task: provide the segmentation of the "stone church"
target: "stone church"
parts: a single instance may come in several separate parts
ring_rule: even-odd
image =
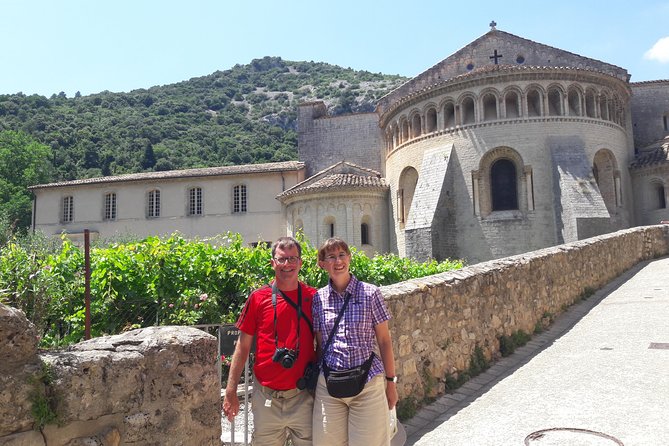
[[[301,231],[315,245],[336,234],[369,253],[390,252],[419,259],[463,258],[472,263],[543,248],[637,225],[656,224],[669,218],[667,205],[669,178],[669,80],[633,83],[626,69],[496,30],[493,22],[490,31],[379,100],[375,112],[330,116],[324,102],[301,103],[298,112],[298,162],[141,174],[32,186],[35,197],[33,227],[52,233],[80,234],[82,227],[93,227],[101,237],[121,230],[142,235],[178,230],[192,236],[207,236],[226,230],[239,231],[247,241],[266,240]],[[122,196],[135,212],[124,220]],[[90,214],[78,221],[74,205]]]

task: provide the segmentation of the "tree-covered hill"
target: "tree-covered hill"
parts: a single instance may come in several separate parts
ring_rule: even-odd
[[[27,96],[21,93],[0,96],[0,130],[22,131],[52,149],[53,181],[144,171],[279,161],[297,158],[296,114],[298,102],[323,99],[333,114],[366,111],[372,111],[376,100],[406,80],[399,76],[391,76],[343,68],[325,63],[285,61],[278,57],[266,57],[224,71],[174,84],[122,93],[102,92],[98,94],[69,98],[63,93],[48,98],[38,95]]]

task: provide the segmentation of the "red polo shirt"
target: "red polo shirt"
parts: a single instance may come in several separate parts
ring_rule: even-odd
[[[307,363],[315,360],[313,335],[304,317],[299,321],[300,325],[299,354],[297,360],[292,368],[286,369],[280,363],[272,361],[275,350],[274,308],[272,304],[272,286],[265,286],[253,292],[249,297],[236,324],[240,330],[255,337],[255,362],[253,370],[258,382],[264,386],[277,390],[287,390],[295,388],[297,380],[302,377]],[[276,320],[276,334],[279,348],[285,347],[293,350],[297,350],[297,310],[282,298],[281,293],[277,293]],[[309,321],[312,321],[312,303],[313,297],[317,290],[301,282],[299,285],[302,290],[302,311]],[[299,293],[295,290],[290,292],[283,292],[289,299],[297,305]]]

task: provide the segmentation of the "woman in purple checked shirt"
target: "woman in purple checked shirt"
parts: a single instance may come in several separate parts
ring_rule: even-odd
[[[379,355],[374,355],[364,389],[357,395],[345,398],[334,397],[329,394],[324,375],[320,374],[316,388],[313,417],[313,443],[319,446],[388,446],[390,442],[389,411],[398,401],[394,360],[388,322],[390,316],[378,287],[358,280],[349,271],[351,256],[347,243],[340,238],[330,238],[319,248],[318,265],[329,273],[329,283],[318,291],[313,300],[313,323],[319,358],[323,358],[324,366],[332,370],[344,370],[359,366],[369,359],[378,343]],[[347,295],[349,300],[332,340],[328,343],[335,321],[344,304]]]

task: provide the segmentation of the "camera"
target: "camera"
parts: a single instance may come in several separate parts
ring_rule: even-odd
[[[284,368],[289,369],[293,367],[297,359],[297,353],[293,350],[286,348],[277,348],[272,358],[272,361],[280,363]]]
[[[309,390],[315,390],[319,372],[318,365],[312,362],[308,364],[305,368],[303,376],[297,380],[296,387],[300,390],[304,390],[305,388]]]

